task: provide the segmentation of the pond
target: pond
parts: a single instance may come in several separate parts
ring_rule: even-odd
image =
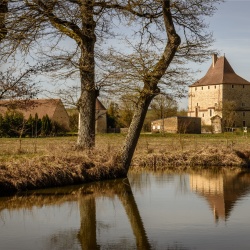
[[[0,198],[0,249],[4,250],[55,249],[183,249],[193,249],[212,250],[219,249],[250,249],[250,173],[245,171],[233,171],[215,172],[204,170],[185,173],[153,172],[144,171],[135,173],[131,172],[128,179],[124,179],[53,189],[41,190],[28,193],[22,196],[6,197]]]

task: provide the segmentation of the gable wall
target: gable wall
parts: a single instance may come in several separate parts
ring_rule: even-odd
[[[56,107],[55,110],[55,111],[52,117],[50,118],[54,121],[55,121],[61,125],[62,125],[67,129],[69,129],[69,118],[68,114],[65,109],[63,104],[61,103],[63,102],[59,102]]]
[[[95,129],[96,133],[107,133],[107,111],[105,110],[96,110],[96,116]]]

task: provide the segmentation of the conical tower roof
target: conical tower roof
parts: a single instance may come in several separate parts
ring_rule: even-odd
[[[192,83],[191,87],[196,86],[203,86],[219,84],[242,84],[246,85],[249,84],[250,86],[250,82],[244,79],[236,74],[224,55],[216,60],[215,56],[215,60],[210,67],[205,76],[193,84]]]

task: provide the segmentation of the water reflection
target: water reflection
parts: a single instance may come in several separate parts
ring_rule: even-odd
[[[35,216],[40,217],[34,221],[41,223],[42,218],[51,212],[50,207],[54,209],[49,220],[59,214],[60,207],[67,212],[74,203],[70,220],[76,217],[76,221],[70,226],[55,227],[48,233],[42,233],[38,225],[37,231],[42,235],[37,249],[134,249],[177,249],[229,249],[230,241],[225,248],[210,246],[211,242],[216,242],[215,236],[218,234],[217,244],[220,240],[220,236],[206,220],[212,216],[205,218],[205,211],[200,212],[200,208],[209,207],[210,210],[206,209],[209,215],[212,210],[216,223],[220,220],[228,220],[232,213],[232,210],[237,208],[236,203],[247,195],[250,199],[250,172],[237,172],[227,171],[215,173],[210,171],[197,172],[177,174],[173,173],[155,172],[131,173],[128,179],[101,182],[72,187],[43,190],[28,193],[23,196],[6,197],[0,198],[0,216],[4,225],[9,223],[5,217],[7,211],[13,218],[11,223],[15,224],[15,220],[20,214],[15,215],[15,211],[34,211],[35,215],[29,220],[33,223]],[[112,206],[112,202],[118,201],[124,211],[125,219],[129,226],[125,225],[123,230],[131,232],[132,237],[110,235],[108,239],[104,241],[99,232],[108,231],[112,226],[109,222],[110,217],[105,221],[98,214],[103,207],[102,201],[106,199],[111,205],[106,206],[108,210]],[[241,235],[245,241],[249,237],[244,235],[245,229],[250,224],[243,224],[242,231],[235,236]],[[0,249],[8,249],[4,243],[2,233],[0,225]],[[119,225],[113,226],[114,231],[120,230]],[[203,222],[197,223],[200,219],[195,218],[198,213]],[[60,215],[58,219],[63,221],[64,217]],[[22,249],[33,249],[26,246]],[[204,199],[208,202],[200,204]],[[18,247],[19,241],[15,240]],[[16,234],[13,232],[13,240]],[[108,215],[105,210],[104,216]],[[117,206],[114,211],[117,213]],[[121,235],[125,232],[121,230]],[[35,243],[30,242],[30,246]],[[207,243],[207,248],[203,245]],[[46,227],[42,230],[47,231]]]
[[[213,212],[215,221],[217,222],[221,219],[226,221],[229,217],[232,210],[236,202],[246,195],[250,190],[250,173],[245,171],[236,173],[228,171],[224,172],[215,173],[211,173],[211,171],[203,171],[201,175],[196,173],[190,175],[190,187],[193,191],[202,196],[207,200],[210,207]]]
[[[80,214],[80,230],[77,232],[73,230],[61,232],[57,235],[52,235],[47,246],[47,249],[72,249],[68,247],[73,245],[76,238],[78,239],[82,249],[100,249],[100,247],[97,243],[97,239],[96,234],[97,230],[96,215],[96,199],[99,197],[107,197],[111,198],[118,197],[125,210],[133,232],[136,242],[136,249],[151,249],[136,202],[133,195],[130,184],[128,179],[124,179],[122,180],[109,181],[89,184],[76,188],[72,187],[71,189],[58,189],[54,194],[52,190],[48,190],[33,192],[25,196],[17,196],[9,198],[4,197],[0,203],[0,210],[8,209],[9,211],[17,209],[32,209],[32,207],[41,207],[47,205],[59,205],[65,202],[74,201],[78,201]]]
[[[136,245],[137,249],[151,249],[143,224],[139,211],[132,192],[130,184],[128,179],[124,179],[108,182],[102,182],[84,186],[81,191],[80,202],[79,201],[80,210],[81,224],[81,228],[79,234],[79,239],[81,243],[82,249],[99,249],[96,239],[96,218],[95,199],[99,196],[104,197],[102,196],[112,197],[117,196],[121,202],[125,210],[131,226],[134,236],[136,240]]]

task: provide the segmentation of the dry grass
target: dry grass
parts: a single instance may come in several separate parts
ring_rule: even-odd
[[[22,139],[20,148],[20,140],[13,138],[8,139],[0,138],[0,144],[1,149],[0,156],[0,195],[2,194],[23,190],[66,185],[113,178],[120,177],[125,175],[122,169],[117,166],[117,157],[122,146],[125,136],[120,134],[97,135],[96,145],[96,149],[92,151],[75,151],[75,145],[76,137]],[[196,166],[203,167],[215,166],[220,167],[225,166],[236,167],[249,166],[250,138],[232,134],[227,134],[223,135],[168,135],[164,136],[156,135],[142,135],[137,146],[132,165],[133,168],[144,167],[152,169],[184,169]]]

